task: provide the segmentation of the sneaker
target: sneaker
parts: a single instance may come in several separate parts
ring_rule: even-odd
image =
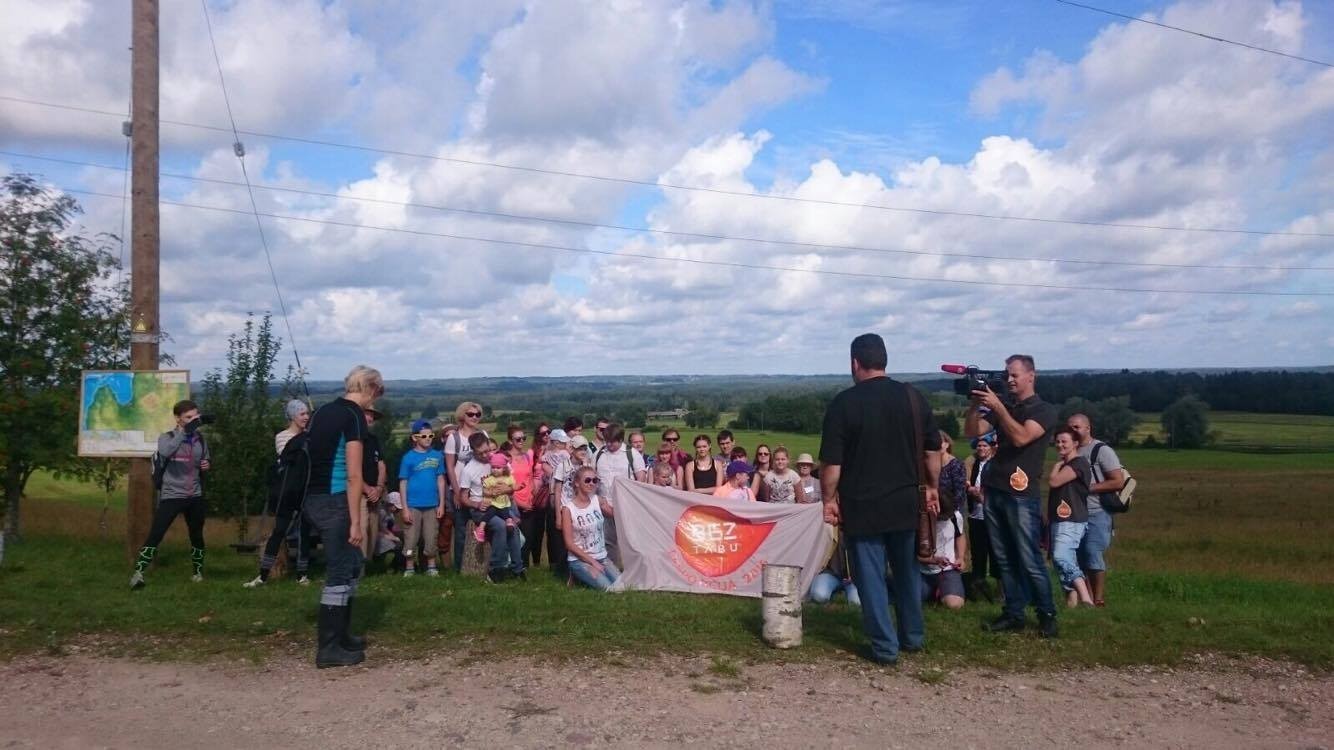
[[[131,590],[137,590],[143,588],[146,584],[145,578],[141,572],[135,571],[132,575],[130,581],[130,586]]]
[[[192,575],[190,580],[194,583],[200,583],[204,581],[202,574],[197,573]]]
[[[429,577],[439,577],[439,572],[436,567],[428,567],[428,568],[425,574]]]
[[[1038,617],[1039,621],[1039,633],[1042,638],[1056,638],[1060,636],[1055,613],[1039,613]]]
[[[308,576],[302,574],[297,581],[298,584],[302,586],[308,586],[311,582]]]
[[[479,544],[485,543],[485,533],[486,529],[484,525],[476,524],[474,531],[474,537]]]
[[[403,574],[403,577],[411,577],[415,576],[415,569],[406,569]]]
[[[265,585],[266,581],[262,577],[258,576],[253,579],[243,584],[243,588],[252,589]]]
[[[998,632],[1019,631],[1023,630],[1025,626],[1025,620],[1021,617],[1014,617],[1003,613],[998,617],[991,621],[983,624],[983,630],[990,632]]]

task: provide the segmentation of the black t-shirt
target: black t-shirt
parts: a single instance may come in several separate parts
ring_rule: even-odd
[[[308,428],[308,449],[310,456],[311,471],[307,493],[311,495],[335,494],[347,491],[346,444],[352,442],[364,442],[369,432],[362,409],[356,403],[341,397],[319,407],[312,416]]]
[[[373,487],[379,479],[379,463],[383,458],[380,444],[377,436],[368,429],[363,439],[363,478],[366,487]]]
[[[1087,498],[1092,480],[1092,472],[1090,462],[1082,456],[1076,456],[1067,463],[1076,472],[1077,478],[1061,486],[1049,489],[1048,504],[1048,521],[1053,524],[1060,521],[1079,522],[1087,522],[1088,518]]]
[[[842,466],[838,489],[843,529],[850,535],[867,535],[915,528],[918,511],[918,490],[921,454],[916,452],[914,430],[920,431],[922,450],[939,450],[940,440],[931,411],[924,397],[915,389],[886,377],[877,377],[859,383],[837,395],[830,404],[825,416],[820,453],[822,464]],[[920,421],[914,426],[909,395],[917,401]]]
[[[1007,493],[1037,499],[1041,497],[1039,488],[1044,457],[1050,441],[1051,433],[1060,419],[1055,406],[1047,403],[1035,394],[1009,408],[1010,415],[1021,425],[1027,421],[1035,421],[1044,429],[1043,435],[1022,447],[1015,446],[1006,432],[1000,428],[996,430],[998,441],[995,455],[986,468],[983,480],[983,486]],[[997,421],[994,413],[986,415],[985,419],[995,427]],[[1022,476],[1016,474],[1016,469],[1020,470]]]

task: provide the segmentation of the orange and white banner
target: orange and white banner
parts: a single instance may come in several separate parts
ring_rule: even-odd
[[[801,566],[800,586],[803,596],[830,556],[831,536],[825,531],[820,504],[775,504],[725,499],[660,487],[618,478],[612,489],[615,525],[624,570],[612,590],[655,590],[761,596],[761,573],[765,563]]]

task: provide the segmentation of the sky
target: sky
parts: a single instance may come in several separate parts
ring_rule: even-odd
[[[284,340],[280,373],[296,348],[312,379],[338,379],[355,363],[373,364],[389,378],[845,372],[851,338],[869,330],[885,337],[893,372],[927,372],[948,361],[1000,367],[1009,353],[1032,353],[1040,368],[1291,367],[1334,364],[1334,69],[1045,0],[1005,3],[898,0],[636,1],[206,0],[231,112],[241,136],[273,268],[272,277],[244,184],[201,2],[163,0],[161,14],[162,187],[162,206],[161,313],[169,353],[196,377],[224,364],[228,337],[251,315],[272,311]],[[129,1],[0,0],[0,172],[33,172],[81,202],[80,232],[123,235],[126,143],[117,114],[129,111]],[[1334,3],[1192,0],[1174,3],[1102,0],[1102,8],[1296,56],[1334,63]],[[288,338],[273,277],[288,310]]]

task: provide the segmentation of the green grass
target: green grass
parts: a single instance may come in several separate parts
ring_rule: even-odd
[[[406,657],[458,648],[471,657],[513,652],[551,658],[614,654],[712,654],[711,676],[737,680],[745,662],[850,658],[862,644],[859,612],[840,605],[806,607],[804,647],[776,652],[760,643],[760,607],[756,599],[642,592],[612,595],[567,588],[538,571],[529,583],[498,586],[450,575],[438,579],[371,576],[363,583],[356,609],[356,628],[367,630],[380,653]],[[305,654],[311,648],[318,590],[280,581],[255,591],[239,585],[253,574],[254,557],[211,551],[205,584],[191,584],[185,546],[166,545],[144,591],[127,590],[128,569],[121,544],[45,535],[11,548],[0,572],[0,655],[41,652],[56,656],[73,644],[93,642],[100,653],[192,660],[223,656],[261,660],[273,653]],[[923,668],[962,664],[1009,669],[1028,669],[1083,665],[1174,664],[1197,653],[1254,654],[1290,659],[1322,669],[1334,666],[1334,587],[1239,580],[1226,576],[1157,574],[1125,571],[1111,577],[1108,610],[1076,610],[1062,615],[1063,638],[1048,643],[1031,632],[1016,636],[987,636],[978,624],[996,608],[971,603],[960,611],[928,610],[929,653],[912,661]]]
[[[1334,416],[1245,413],[1241,412],[1209,412],[1209,431],[1216,434],[1215,447],[1227,450],[1278,450],[1320,452],[1334,452]],[[1141,413],[1139,424],[1132,434],[1132,438],[1138,443],[1151,434],[1160,442],[1165,442],[1158,413]]]

